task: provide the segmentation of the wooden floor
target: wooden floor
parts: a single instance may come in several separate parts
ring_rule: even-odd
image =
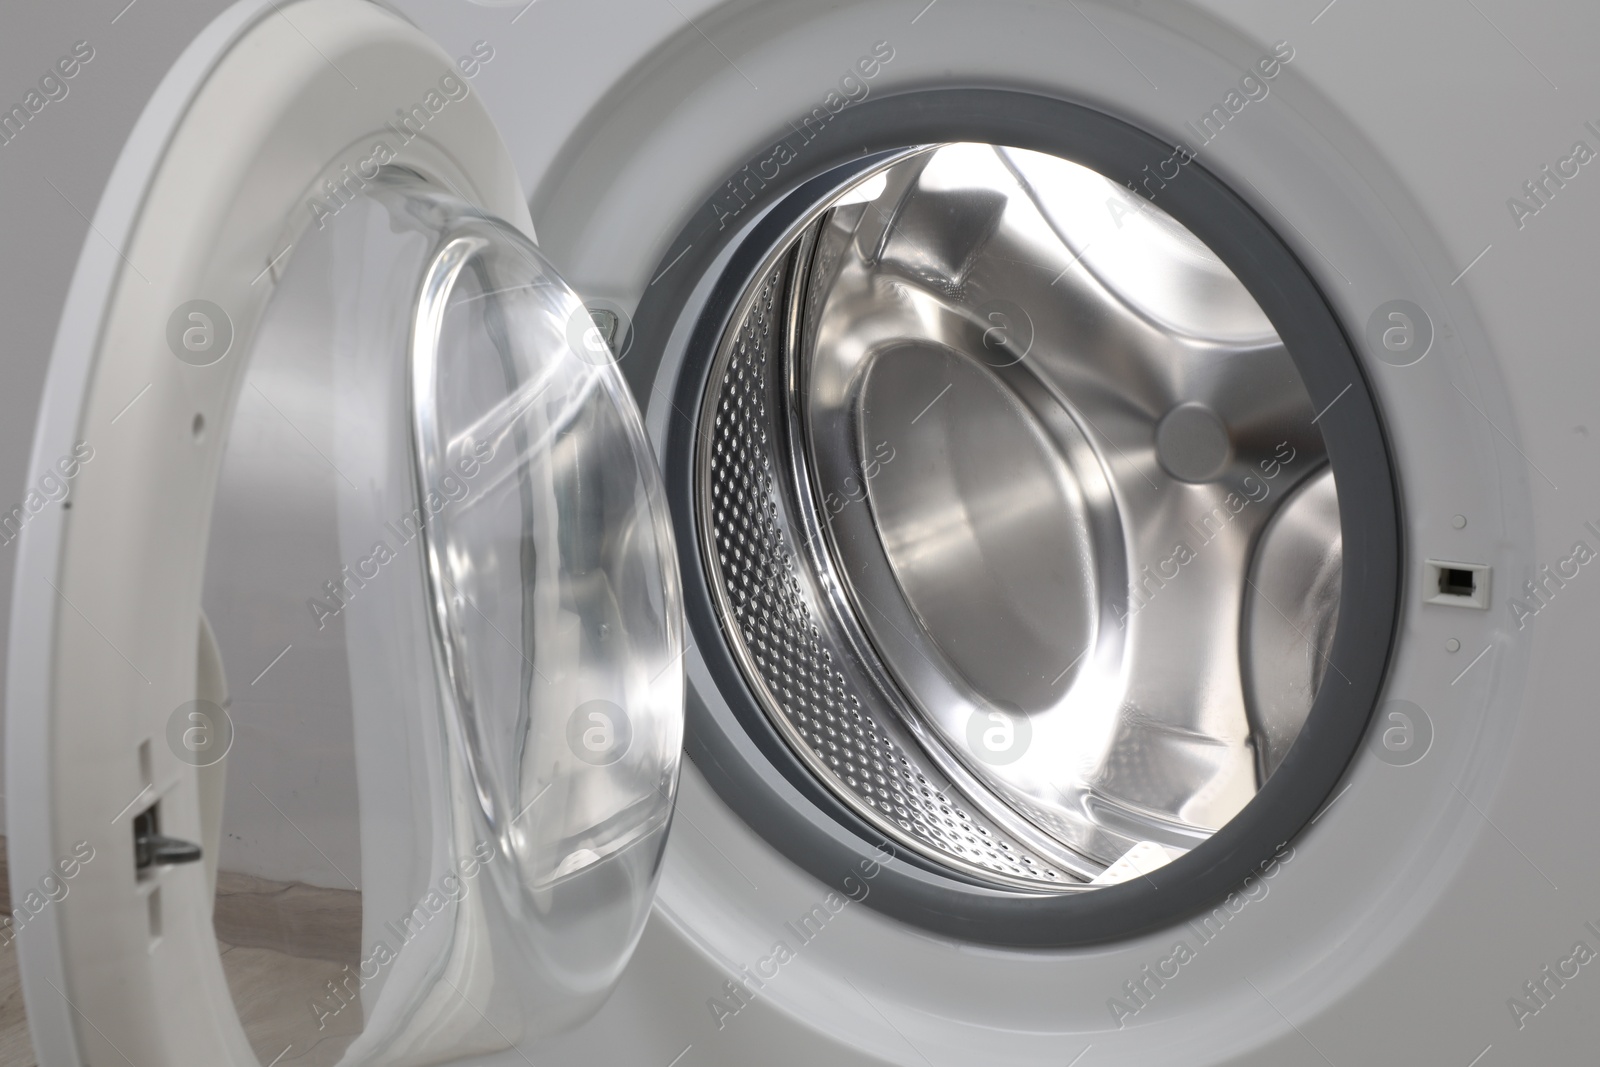
[[[321,1029],[313,1002],[327,1002],[327,983],[340,977],[347,964],[353,971],[360,965],[361,895],[357,892],[274,882],[230,872],[219,873],[214,924],[231,993],[248,1037],[262,1063],[272,1063],[278,1056],[277,1067],[330,1067],[361,1029],[360,1004],[352,1004],[327,1019]]]
[[[0,1063],[8,1067],[37,1067],[27,1026],[15,948],[12,943],[0,948]],[[8,857],[4,836],[0,836],[0,917],[8,922],[11,910]]]
[[[323,960],[299,958],[266,949],[219,945],[230,990],[253,1049],[263,1065],[277,1060],[276,1067],[332,1067],[361,1028],[360,1004],[353,1005],[326,1020],[326,1028],[319,1029],[311,1003],[343,969],[343,964]]]
[[[339,977],[346,965],[356,966],[360,953],[361,901],[359,892],[271,882],[225,871],[219,875],[215,925],[225,974],[245,1032],[260,1061],[282,1067],[332,1067],[361,1028],[360,1004],[353,1004],[326,1020],[321,1029],[312,1003],[327,996],[327,983]],[[4,1067],[37,1067],[25,1017],[15,949],[10,944],[0,949],[0,1064]],[[0,837],[0,915],[9,915],[10,906],[4,837]]]
[[[15,951],[11,946],[0,949],[0,1063],[10,1067],[37,1067],[27,1027]]]

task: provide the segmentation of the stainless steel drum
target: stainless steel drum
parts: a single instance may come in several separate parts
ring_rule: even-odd
[[[859,818],[936,868],[991,887],[1055,894],[1080,891],[1146,874],[1199,845],[1236,816],[1280,765],[1326,677],[1341,598],[1340,506],[1313,403],[1277,331],[1245,286],[1204,243],[1162,209],[1085,166],[1035,151],[959,142],[899,152],[811,211],[754,275],[719,342],[704,392],[692,475],[699,545],[722,633],[751,693],[803,765]]]

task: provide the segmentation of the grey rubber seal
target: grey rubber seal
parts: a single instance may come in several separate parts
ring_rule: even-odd
[[[701,206],[661,259],[675,268],[647,291],[634,316],[626,373],[637,394],[647,403],[669,338],[684,315],[698,315],[670,396],[676,408],[662,460],[680,557],[690,635],[720,691],[720,701],[689,691],[686,751],[721,798],[776,849],[826,884],[840,889],[859,861],[890,852],[868,904],[897,920],[964,941],[1033,948],[1081,945],[1150,933],[1215,905],[1297,836],[1331,795],[1363,741],[1387,671],[1401,597],[1399,498],[1378,406],[1350,342],[1315,281],[1268,224],[1222,181],[1191,159],[1161,185],[1146,180],[1174,156],[1174,146],[1107,114],[1059,99],[1000,89],[941,88],[881,97],[845,108],[807,142],[797,131],[785,136],[792,158],[774,167],[776,141],[739,172],[748,202],[741,204],[724,189]],[[757,706],[720,633],[693,529],[692,465],[697,428],[683,412],[698,412],[707,372],[736,301],[787,227],[847,178],[895,149],[952,141],[979,141],[1047,152],[1086,165],[1156,201],[1210,247],[1251,292],[1284,341],[1316,409],[1339,492],[1344,560],[1339,621],[1327,676],[1346,684],[1324,684],[1294,745],[1279,768],[1240,814],[1195,850],[1146,877],[1086,893],[1044,897],[981,887],[895,847],[846,809],[800,762]],[[741,229],[727,224],[730,209],[765,214],[731,252],[704,305],[689,299]]]

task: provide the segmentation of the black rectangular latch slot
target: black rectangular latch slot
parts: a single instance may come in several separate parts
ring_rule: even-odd
[[[136,816],[133,822],[134,849],[136,872],[142,876],[149,874],[153,868],[196,862],[202,857],[200,845],[160,834],[159,802]]]
[[[1439,571],[1439,593],[1452,596],[1473,597],[1476,592],[1476,575],[1471,569],[1441,567]]]
[[[1421,589],[1425,603],[1445,606],[1483,610],[1488,609],[1492,567],[1486,564],[1430,559],[1425,562],[1424,582]]]

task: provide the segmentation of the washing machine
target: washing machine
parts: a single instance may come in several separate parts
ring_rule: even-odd
[[[1,121],[8,167],[139,20],[172,38],[98,194],[63,249],[71,280],[31,317],[56,323],[39,393],[16,402],[35,427],[26,481],[0,522],[14,559],[6,685],[5,792],[13,982],[7,1055],[48,1067],[87,1065],[1079,1065],[1566,1064],[1591,1059],[1600,990],[1594,622],[1600,607],[1592,312],[1600,196],[1595,13],[1578,5],[1177,2],[487,3],[244,0],[196,19],[145,0],[64,51]]]

